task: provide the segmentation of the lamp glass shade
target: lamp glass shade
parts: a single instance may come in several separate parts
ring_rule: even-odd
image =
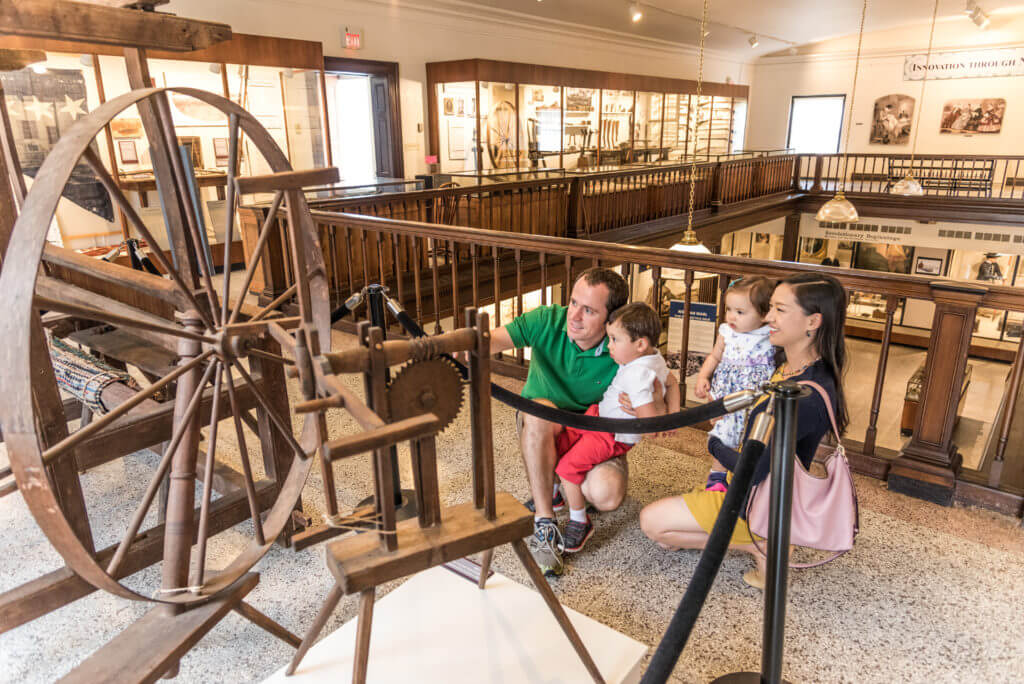
[[[904,196],[924,196],[924,191],[920,183],[909,174],[895,183],[891,189],[891,193]]]
[[[831,199],[821,206],[816,215],[818,221],[849,223],[857,222],[859,219],[859,215],[856,209],[850,201],[846,199],[840,191]]]

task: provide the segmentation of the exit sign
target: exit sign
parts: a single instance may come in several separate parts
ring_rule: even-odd
[[[345,49],[352,50],[358,50],[362,48],[363,32],[361,28],[349,27],[345,27],[343,34],[344,44]]]

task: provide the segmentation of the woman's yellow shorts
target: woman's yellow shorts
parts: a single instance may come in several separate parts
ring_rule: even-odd
[[[725,492],[699,490],[683,494],[684,501],[689,510],[702,529],[710,535],[718,515],[723,505],[726,494]],[[730,540],[730,544],[752,544],[753,540],[746,519],[739,517]]]

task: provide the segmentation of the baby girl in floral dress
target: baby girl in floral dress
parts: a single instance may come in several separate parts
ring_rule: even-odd
[[[775,369],[774,348],[769,341],[769,327],[763,323],[775,285],[765,277],[747,277],[732,283],[725,295],[725,322],[719,327],[719,335],[713,349],[701,367],[695,389],[696,397],[703,399],[718,399],[728,394],[746,389],[755,389],[769,381]],[[734,449],[739,449],[749,408],[728,414],[716,421],[709,436],[716,436],[725,444]],[[728,486],[725,469],[714,458],[706,486],[707,490],[725,492]]]

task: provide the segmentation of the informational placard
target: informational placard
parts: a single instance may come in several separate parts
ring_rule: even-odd
[[[717,318],[717,304],[691,303],[690,312],[688,355],[686,363],[686,377],[698,372],[705,357],[712,351],[715,341],[715,333]],[[680,352],[682,347],[684,300],[670,300],[666,362],[670,368],[680,368]]]
[[[1024,75],[1024,48],[996,49],[932,53],[930,58],[925,54],[906,55],[905,60],[903,77],[905,81],[923,80],[927,72],[927,79],[958,79]]]
[[[899,218],[876,218],[861,216],[857,223],[820,222],[813,214],[805,213],[801,215],[799,234],[801,238],[817,238],[844,241],[866,242],[987,252],[1024,254],[1024,235],[1005,226],[996,225],[937,221],[925,223]]]

